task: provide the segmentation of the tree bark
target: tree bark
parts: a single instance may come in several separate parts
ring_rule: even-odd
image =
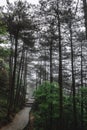
[[[60,95],[59,93],[60,97],[60,101],[59,99],[60,103],[59,104],[60,108],[59,106],[60,109],[60,113],[59,111],[60,115],[60,127],[62,130],[62,125],[63,121],[62,123],[63,119],[63,90],[62,77],[62,51],[61,38],[61,24],[60,19],[59,8],[58,1],[57,4],[57,12],[58,26],[58,31],[59,37],[58,35],[59,39],[59,76],[58,80],[60,91]]]
[[[82,41],[81,43],[81,88],[83,88],[83,59],[82,56],[83,58],[82,49]],[[81,92],[81,126],[83,130],[83,113],[84,115],[83,110],[83,92]]]
[[[73,46],[72,33],[72,24],[70,19],[69,27],[70,35],[71,49],[71,62],[72,76],[72,83],[73,97],[73,118],[74,128],[78,127],[77,126],[77,118],[76,114],[77,116],[76,111],[76,97],[75,99],[76,93],[75,84],[75,80],[74,67],[74,57],[73,52],[74,54],[73,50]]]
[[[87,4],[86,0],[83,0],[83,6],[84,14],[85,24],[85,28],[86,38],[87,40]]]
[[[16,75],[17,61],[17,51],[18,47],[17,49],[18,45],[18,32],[17,35],[15,37],[15,47],[14,60],[14,64],[13,68],[12,79],[10,89],[10,99],[8,109],[9,110],[8,114],[11,114],[9,113],[13,112],[14,106],[14,102],[15,92],[14,94],[15,90],[15,87]]]

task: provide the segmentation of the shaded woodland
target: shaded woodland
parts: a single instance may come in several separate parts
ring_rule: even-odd
[[[48,129],[53,130],[53,129],[70,130],[75,130],[73,129],[82,130],[87,130],[87,68],[87,0],[40,0],[38,5],[32,5],[25,1],[18,0],[13,4],[8,1],[6,7],[1,7],[0,10],[0,122],[6,122],[12,119],[16,112],[20,110],[24,105],[26,101],[27,90],[31,87],[34,91],[35,102],[32,109],[35,119],[34,130],[44,130]]]

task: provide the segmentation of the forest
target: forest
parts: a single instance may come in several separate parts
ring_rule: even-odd
[[[39,0],[39,4],[36,5],[28,3],[27,1],[18,0],[13,3],[10,2],[10,0],[7,0],[6,6],[0,6],[0,127],[1,127],[9,123],[14,118],[15,114],[21,110],[25,105],[26,101],[28,100],[26,97],[32,94],[35,99],[34,103],[31,110],[33,114],[34,118],[33,130],[75,130],[87,130],[87,68],[87,0]],[[30,88],[32,91],[31,93]]]

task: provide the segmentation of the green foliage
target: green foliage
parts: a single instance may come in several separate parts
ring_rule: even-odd
[[[54,119],[54,122],[57,118],[58,120],[59,114],[59,98],[58,94],[59,92],[59,88],[57,83],[52,83],[46,82],[44,83],[38,87],[39,88],[35,91],[34,95],[36,100],[35,106],[36,104],[35,109],[35,113],[34,111],[35,117],[35,125],[38,126],[37,128],[38,129],[38,127],[41,127],[43,126],[43,128],[46,127],[47,124],[49,127],[50,119],[50,118]]]
[[[4,59],[8,58],[10,53],[10,50],[9,49],[4,47],[0,47],[0,57]]]
[[[8,70],[6,66],[7,65],[3,59],[1,57],[0,60],[0,123],[3,119],[4,117],[5,119],[7,112],[7,107],[8,107],[7,103],[8,89]]]
[[[87,125],[87,87],[84,87],[80,89],[80,94],[78,96],[78,100],[80,103],[83,102],[83,120],[86,125]],[[81,97],[81,95],[82,95],[82,96]]]
[[[7,31],[6,30],[6,26],[3,21],[0,15],[0,45],[1,43],[5,43],[4,35],[5,36]]]
[[[2,22],[4,21],[0,20],[0,35],[2,35],[6,34],[6,25]]]
[[[9,55],[9,49],[8,49],[4,47],[1,47],[0,45],[0,124],[2,121],[4,117],[5,119],[7,112],[7,101],[8,87],[8,64],[4,61],[7,61],[7,59]],[[4,43],[5,41],[6,27],[6,26],[3,21],[1,15],[0,16],[0,43]]]
[[[58,128],[59,114],[59,88],[57,83],[52,83],[46,82],[44,83],[38,87],[38,88],[35,92],[34,94],[35,98],[35,103],[33,109],[35,117],[35,128],[36,130],[40,129],[41,130],[41,129],[45,130],[51,128],[49,127],[50,125],[50,119],[52,119],[53,127],[54,129],[55,127],[55,130]],[[76,105],[77,115],[76,114],[77,118],[78,130],[81,126],[81,103],[83,100],[83,115],[84,127],[86,127],[87,123],[87,89],[86,87],[81,89],[80,88],[79,93],[77,93],[75,98],[77,106]],[[73,121],[74,123],[73,116],[73,99],[72,95],[67,95],[65,94],[63,98],[63,126],[68,129],[67,130],[71,128],[72,127],[73,129]],[[83,94],[83,99],[81,96],[82,92]]]

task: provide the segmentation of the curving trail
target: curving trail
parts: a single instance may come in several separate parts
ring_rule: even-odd
[[[1,130],[23,130],[28,123],[29,119],[29,113],[31,109],[31,107],[26,107],[18,113],[16,115],[12,122],[6,126],[0,129]]]

